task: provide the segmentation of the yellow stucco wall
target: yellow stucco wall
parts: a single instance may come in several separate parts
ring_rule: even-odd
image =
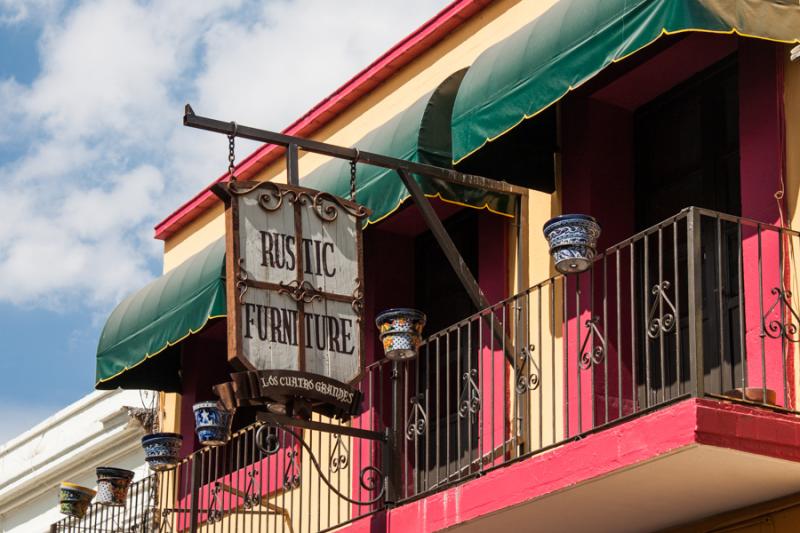
[[[785,46],[784,81],[784,90],[786,161],[785,194],[787,209],[787,221],[790,227],[796,230],[800,229],[800,162],[800,62],[793,62],[789,59],[791,46]],[[800,239],[793,237],[789,239],[791,263],[790,271],[791,287],[794,303],[794,309],[800,309],[800,272],[798,268],[797,254],[800,253]],[[800,368],[795,364],[794,379],[796,398],[800,398]]]

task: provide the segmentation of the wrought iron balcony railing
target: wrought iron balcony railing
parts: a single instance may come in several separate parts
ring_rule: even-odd
[[[318,420],[300,421],[271,416],[237,434],[224,446],[199,451],[182,462],[177,469],[158,475],[158,513],[155,521],[162,531],[325,531],[429,493],[687,397],[711,396],[781,410],[796,410],[795,381],[800,319],[792,289],[796,282],[794,252],[800,234],[792,230],[697,208],[691,208],[627,239],[597,257],[591,269],[578,275],[553,277],[428,337],[416,361],[398,364],[383,360],[370,366],[361,384],[366,412],[346,424],[325,419],[340,429],[333,431]]]
[[[159,481],[157,476],[152,475],[131,484],[128,491],[126,506],[115,507],[98,504],[91,505],[83,518],[67,517],[51,525],[50,533],[115,533],[119,532],[144,533],[154,533],[162,531],[159,519],[160,515],[158,504]]]

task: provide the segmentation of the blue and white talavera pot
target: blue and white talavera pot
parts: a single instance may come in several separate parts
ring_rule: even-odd
[[[232,413],[222,407],[215,401],[198,402],[193,405],[196,432],[199,442],[204,445],[211,446],[224,444],[230,437],[232,417]]]
[[[406,308],[396,308],[380,312],[376,318],[376,325],[380,331],[379,335],[387,358],[393,360],[406,360],[416,358],[422,339],[422,332],[426,322],[426,315],[418,310]]]
[[[155,433],[143,436],[141,440],[145,455],[145,459],[151,469],[157,471],[168,470],[176,466],[179,461],[180,450],[182,443],[182,438],[180,434],[174,433]]]
[[[550,251],[554,261],[556,270],[564,274],[579,273],[588,269],[591,265],[596,253],[597,242],[601,232],[601,227],[593,217],[581,214],[566,214],[551,219],[543,226],[543,232],[549,243]]]

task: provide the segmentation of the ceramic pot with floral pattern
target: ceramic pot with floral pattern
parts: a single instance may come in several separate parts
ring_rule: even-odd
[[[193,404],[193,409],[195,420],[195,428],[198,439],[202,445],[213,446],[224,444],[230,437],[232,417],[232,412],[224,408],[217,401],[206,401]]]
[[[419,347],[422,342],[422,332],[426,322],[426,315],[419,310],[406,308],[395,308],[381,312],[376,318],[376,324],[379,330],[379,335],[387,358],[393,360],[408,360],[417,357]]]
[[[69,482],[61,482],[60,486],[59,495],[60,513],[80,519],[84,517],[92,499],[96,493],[94,490]]]
[[[143,436],[141,440],[145,455],[145,459],[151,469],[157,471],[168,470],[175,467],[179,461],[179,454],[182,443],[182,438],[180,434],[174,433],[155,433]]]
[[[97,497],[96,502],[108,506],[124,506],[126,502],[128,491],[135,473],[129,470],[111,467],[97,467],[96,472],[98,482]]]
[[[551,219],[544,225],[543,232],[549,243],[550,253],[553,258],[555,269],[564,274],[580,273],[588,269],[595,258],[597,242],[601,232],[601,227],[593,217],[580,214],[564,214]]]

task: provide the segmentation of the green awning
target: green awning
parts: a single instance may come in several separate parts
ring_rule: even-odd
[[[507,38],[483,52],[469,69],[458,91],[452,115],[453,162],[459,163],[482,147],[543,110],[614,62],[619,61],[666,35],[692,31],[731,34],[793,44],[800,38],[800,4],[786,0],[606,0],[589,2],[585,0],[561,0],[545,13]]]
[[[146,363],[157,356],[165,359],[168,348],[202,329],[210,319],[226,316],[224,268],[225,248],[224,239],[219,239],[174,269],[149,284],[120,303],[110,315],[101,334],[97,351],[96,370],[96,389],[129,388],[146,388],[175,389],[175,376],[166,376],[163,364],[147,372]]]
[[[353,145],[361,150],[387,155],[406,160],[451,168],[451,153],[450,120],[454,98],[466,69],[450,76],[435,89],[379,127],[370,132]],[[378,222],[397,210],[410,195],[395,171],[365,164],[358,164],[356,179],[356,200],[372,209],[372,214],[367,224]],[[514,216],[514,201],[512,197],[415,176],[426,196],[457,204],[483,209],[507,216]],[[302,185],[348,198],[350,193],[350,166],[347,160],[333,159],[301,179]]]

